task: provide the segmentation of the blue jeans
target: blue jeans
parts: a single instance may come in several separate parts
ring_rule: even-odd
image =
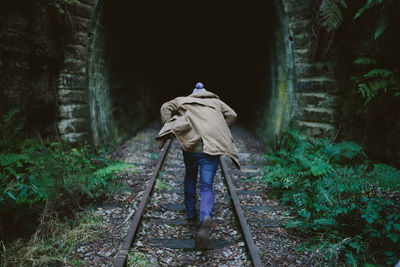
[[[196,188],[199,166],[200,168],[200,176],[199,187],[201,196],[200,211],[200,221],[201,223],[206,216],[212,217],[212,212],[214,204],[214,194],[212,189],[214,177],[219,165],[219,156],[214,156],[202,153],[183,152],[184,161],[186,168],[186,172],[184,182],[185,205],[188,218],[195,218],[196,194]]]

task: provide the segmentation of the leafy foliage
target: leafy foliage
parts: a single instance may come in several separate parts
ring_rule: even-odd
[[[266,173],[263,178],[264,182],[269,185],[282,202],[291,206],[293,211],[297,216],[296,220],[288,222],[287,227],[294,228],[308,235],[314,234],[315,238],[310,239],[310,246],[324,247],[326,260],[344,261],[351,263],[371,262],[378,263],[393,264],[396,259],[393,255],[399,255],[400,231],[400,210],[397,204],[400,199],[400,171],[387,165],[381,164],[373,165],[366,160],[366,155],[360,146],[354,143],[346,142],[334,144],[325,139],[312,139],[301,135],[296,131],[292,130],[285,133],[283,145],[277,153],[265,155],[269,160],[271,164],[265,167]]]
[[[120,188],[119,178],[115,173],[126,169],[127,165],[114,161],[110,158],[95,154],[88,146],[76,148],[71,145],[46,141],[39,142],[31,139],[22,139],[20,132],[23,127],[17,123],[18,117],[18,110],[12,110],[6,116],[3,130],[6,135],[1,144],[0,161],[0,214],[11,216],[16,220],[30,213],[36,213],[41,210],[47,201],[60,210],[71,205],[75,205],[85,199],[97,199],[112,193]],[[8,128],[18,124],[18,128]]]
[[[23,120],[22,122],[20,118],[17,118],[19,111],[18,109],[12,109],[4,116],[2,126],[2,131],[0,134],[1,137],[0,142],[0,152],[1,150],[10,149],[15,149],[19,142],[21,138],[23,126]]]
[[[391,4],[393,4],[394,0],[366,0],[365,4],[357,11],[353,19],[357,19],[366,12],[366,11],[376,7],[380,7],[379,13],[380,13],[379,17],[376,24],[376,27],[374,35],[374,39],[378,39],[385,31],[387,29],[388,25],[389,18],[388,13],[389,8],[391,8]]]
[[[312,14],[311,33],[311,37],[309,45],[309,57],[311,62],[314,62],[317,56],[317,52],[319,48],[324,35],[324,31],[327,31],[328,42],[327,47],[325,51],[326,54],[330,51],[335,38],[335,33],[338,28],[342,25],[343,19],[342,8],[348,8],[346,0],[321,0],[319,1],[314,1],[314,4]]]
[[[400,95],[400,84],[394,72],[388,69],[380,69],[374,68],[365,73],[361,75],[355,76],[352,77],[352,80],[356,83],[358,90],[365,99],[364,105],[366,105],[380,93],[385,92],[393,92],[395,97]],[[357,59],[353,62],[354,64],[367,66],[370,65],[377,65],[376,61],[367,57],[363,57]]]
[[[368,57],[360,57],[353,61],[353,64],[362,65],[376,65],[377,63],[377,61]]]
[[[380,94],[390,92],[388,93],[393,93],[393,96],[400,96],[400,80],[398,76],[397,71],[386,68],[379,67],[375,68],[370,68],[368,69],[364,68],[363,73],[352,77],[352,79],[356,84],[358,90],[363,98],[365,99],[364,106],[366,105]],[[392,8],[394,1],[390,0],[366,0],[365,4],[360,8],[359,8],[354,17],[355,20],[367,12],[365,11],[376,9],[378,16],[377,14],[376,26],[374,30],[374,40],[378,39],[386,30],[389,24],[389,9]],[[365,66],[378,65],[377,60],[366,57],[361,57],[352,62],[353,64]]]
[[[131,266],[144,267],[153,265],[152,264],[151,262],[145,254],[138,251],[130,251],[130,252],[128,255],[128,265]]]
[[[80,244],[98,239],[106,234],[102,222],[101,218],[97,217],[93,212],[89,212],[82,216],[77,216],[76,218],[65,221],[58,219],[56,215],[51,213],[47,208],[43,214],[41,220],[41,224],[38,231],[28,240],[18,239],[11,243],[7,244],[7,249],[0,253],[0,258],[1,266],[85,266],[84,261],[77,259],[75,253],[77,244]]]
[[[347,8],[347,4],[345,0],[322,0],[322,2],[320,8],[321,13],[323,21],[322,20],[322,25],[326,28],[328,32],[330,32],[338,28],[343,22],[343,16],[340,7]]]

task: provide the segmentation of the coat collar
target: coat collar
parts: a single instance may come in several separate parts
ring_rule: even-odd
[[[189,95],[189,97],[202,98],[215,98],[219,99],[219,97],[215,94],[208,91],[200,91],[202,92],[193,93]]]

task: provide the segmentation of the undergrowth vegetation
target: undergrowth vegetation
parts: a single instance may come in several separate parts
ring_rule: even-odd
[[[311,237],[305,247],[322,251],[324,258],[333,265],[344,262],[351,266],[377,266],[381,264],[392,265],[397,261],[400,255],[400,208],[398,204],[400,199],[400,170],[384,164],[375,164],[367,160],[367,156],[359,145],[349,142],[333,143],[326,139],[315,139],[301,135],[297,131],[291,130],[285,134],[280,147],[276,152],[266,155],[270,163],[265,169],[266,173],[262,179],[271,188],[273,193],[285,204],[290,206],[296,215],[296,219],[286,223],[286,226]]]
[[[22,134],[23,124],[18,116],[18,110],[11,110],[3,120],[0,147],[0,221],[1,239],[10,238],[31,233],[36,229],[40,215],[46,205],[63,216],[73,214],[84,202],[98,200],[119,190],[121,186],[118,176],[113,174],[126,169],[127,165],[113,160],[105,154],[96,153],[88,146],[74,147],[66,143],[29,139],[24,139]]]
[[[361,27],[366,30],[365,36],[362,37],[362,42],[357,45],[355,51],[356,55],[356,59],[352,62],[354,65],[351,72],[353,74],[351,78],[359,94],[364,100],[363,108],[366,109],[369,103],[383,95],[389,98],[400,96],[400,78],[398,68],[397,59],[390,50],[385,50],[386,46],[392,43],[396,48],[396,45],[390,37],[383,34],[390,35],[391,31],[398,23],[398,18],[399,2],[394,0],[369,0],[357,1],[335,0],[322,0],[320,6],[321,22],[321,26],[331,33],[337,30],[343,23],[345,19],[342,12],[349,7],[357,7],[352,15],[352,20],[360,23]],[[369,21],[368,25],[359,21],[366,16]],[[352,21],[349,17],[345,24],[350,25]],[[355,36],[349,39],[356,39]],[[333,42],[333,36],[332,39],[329,43]]]
[[[9,244],[3,245],[3,250],[0,254],[0,265],[5,267],[10,266],[85,266],[84,262],[78,258],[74,257],[77,245],[86,242],[98,239],[105,235],[105,231],[102,227],[102,218],[96,217],[94,213],[90,212],[78,216],[72,219],[58,219],[56,214],[50,209],[46,208],[42,215],[39,230],[28,240],[18,239]]]

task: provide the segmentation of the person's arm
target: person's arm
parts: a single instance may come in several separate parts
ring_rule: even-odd
[[[177,107],[175,99],[165,103],[162,105],[160,111],[162,124],[167,122],[172,118],[175,113],[177,109]]]
[[[226,121],[228,126],[230,127],[235,121],[237,117],[237,115],[235,111],[226,104],[225,103],[221,101],[221,110]]]

